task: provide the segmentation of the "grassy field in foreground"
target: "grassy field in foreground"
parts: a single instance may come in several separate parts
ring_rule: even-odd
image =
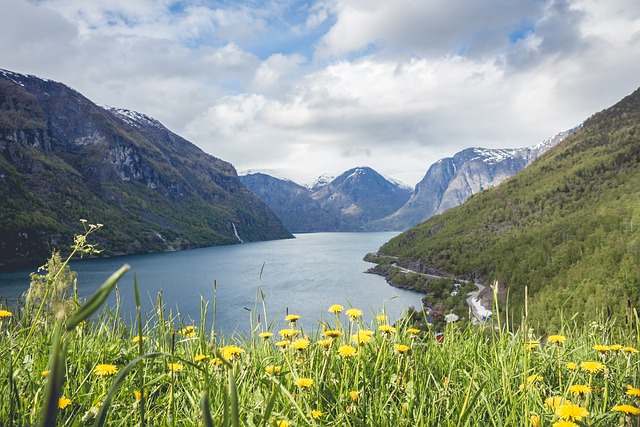
[[[166,312],[160,296],[153,312],[139,313],[133,325],[122,322],[118,307],[103,307],[104,301],[128,267],[116,271],[94,295],[81,305],[76,296],[64,296],[74,277],[67,265],[54,255],[45,268],[46,274],[33,276],[25,307],[0,309],[0,426],[45,426],[299,426],[555,426],[640,426],[640,328],[636,312],[623,324],[612,321],[578,325],[568,319],[554,335],[540,336],[523,321],[517,329],[501,324],[498,312],[490,324],[461,327],[449,325],[442,340],[435,340],[432,331],[419,331],[404,320],[391,325],[382,312],[369,323],[362,322],[362,310],[335,305],[329,309],[336,318],[314,331],[303,330],[295,313],[285,317],[288,327],[277,331],[272,324],[251,319],[253,332],[248,336],[216,336],[204,303],[199,324],[188,324]],[[82,239],[76,242],[76,253],[92,248]]]
[[[142,325],[127,326],[118,319],[117,309],[103,309],[99,318],[62,332],[51,317],[17,316],[3,309],[0,340],[0,419],[2,425],[35,425],[51,408],[47,409],[48,386],[53,369],[58,368],[57,425],[110,425],[189,426],[194,425],[339,426],[528,426],[596,426],[639,425],[640,383],[638,329],[604,323],[577,327],[568,322],[557,336],[537,337],[534,330],[515,334],[480,326],[463,329],[449,327],[442,342],[405,324],[388,325],[383,313],[370,324],[363,324],[358,310],[334,306],[335,318],[324,330],[306,331],[296,328],[296,315],[289,315],[290,328],[270,332],[265,325],[257,325],[252,337],[216,337],[205,323],[174,326],[179,320],[166,317],[161,304]]]

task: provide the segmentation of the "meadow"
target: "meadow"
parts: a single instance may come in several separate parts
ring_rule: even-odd
[[[640,426],[640,329],[637,312],[630,312],[628,318],[580,324],[568,316],[553,335],[539,335],[524,315],[517,326],[503,320],[497,310],[489,323],[459,327],[449,324],[440,340],[428,329],[416,329],[408,318],[390,325],[383,310],[366,324],[358,307],[330,306],[330,320],[313,330],[304,330],[293,310],[281,319],[267,319],[263,296],[258,288],[256,307],[248,319],[252,331],[249,335],[216,336],[215,331],[215,294],[211,305],[203,301],[200,322],[190,323],[166,310],[160,293],[155,307],[149,314],[138,311],[136,319],[124,322],[118,306],[104,306],[104,301],[130,267],[118,269],[87,301],[79,301],[73,290],[74,277],[67,264],[72,256],[94,250],[85,238],[94,230],[90,227],[84,236],[77,236],[73,252],[63,261],[55,253],[42,271],[34,275],[24,306],[0,307],[0,425],[33,426],[330,426]],[[284,321],[285,328],[274,327]]]

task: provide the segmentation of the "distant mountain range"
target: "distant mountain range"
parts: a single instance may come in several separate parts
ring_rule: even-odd
[[[413,191],[407,187],[384,177],[369,167],[360,167],[352,169],[335,178],[325,175],[306,187],[289,180],[278,178],[262,173],[251,173],[240,176],[240,180],[275,212],[290,232],[345,231],[380,231],[391,230],[402,231],[452,207],[460,205],[472,195],[497,185],[524,168],[576,130],[572,129],[561,133],[532,147],[509,149],[468,148],[449,158],[442,159],[432,165]]]
[[[356,167],[331,180],[318,181],[308,188],[294,182],[259,173],[254,173],[239,176],[241,181],[273,210],[290,232],[345,231],[362,231],[370,222],[383,218],[399,209],[409,198],[412,192],[409,188],[388,180],[374,170],[368,167]]]
[[[45,262],[53,249],[68,249],[74,234],[82,231],[81,219],[105,225],[95,236],[107,254],[168,250],[291,237],[273,212],[240,182],[232,165],[205,153],[193,144],[170,131],[155,119],[129,110],[100,107],[64,84],[5,70],[0,70],[0,220],[0,266]]]

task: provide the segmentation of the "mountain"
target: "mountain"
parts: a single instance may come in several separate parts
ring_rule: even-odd
[[[155,119],[132,111],[98,106],[76,91],[60,83],[0,69],[0,192],[2,199],[0,210],[0,266],[43,262],[54,248],[69,248],[74,234],[82,231],[81,219],[105,225],[95,236],[106,253],[129,253],[190,248],[212,245],[291,237],[270,209],[241,184],[232,165],[205,153],[193,144],[170,131]]]
[[[347,171],[313,193],[313,199],[318,201],[325,211],[335,214],[339,219],[338,231],[345,231],[362,230],[367,223],[384,217],[394,212],[406,202],[410,196],[411,190],[395,182],[390,181],[369,167],[358,167]]]
[[[356,167],[327,182],[324,178],[308,188],[290,181],[281,179],[258,173],[241,176],[241,181],[273,210],[290,232],[341,231],[363,231],[369,222],[385,217],[399,208],[408,200],[412,191],[396,182],[390,181],[369,167]]]
[[[417,184],[412,195],[405,205],[388,217],[372,223],[371,228],[379,229],[404,230],[462,203],[472,195],[491,187],[495,186],[532,163],[535,159],[576,130],[572,129],[561,133],[534,146],[516,149],[502,149],[468,148],[457,153],[452,157],[442,159],[431,165],[423,179]]]
[[[586,120],[582,127],[517,174],[497,186],[472,196],[462,205],[448,210],[401,234],[381,247],[378,254],[398,257],[397,264],[423,271],[439,271],[446,274],[481,279],[488,283],[498,282],[502,307],[509,306],[510,321],[518,325],[527,303],[530,324],[539,333],[555,331],[562,318],[583,321],[599,320],[604,316],[616,317],[621,321],[629,321],[630,310],[640,308],[640,135],[640,89],[618,103]]]
[[[316,232],[332,230],[336,228],[336,218],[328,212],[324,211],[318,202],[312,198],[312,192],[308,188],[289,180],[278,178],[259,172],[239,176],[241,182],[267,204],[282,222],[285,228],[291,232]]]

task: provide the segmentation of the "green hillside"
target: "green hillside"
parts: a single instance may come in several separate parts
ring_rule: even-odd
[[[0,228],[0,269],[32,264],[41,265],[54,249],[67,251],[72,242],[71,237],[81,230],[80,218],[105,225],[95,237],[106,255],[172,250],[293,237],[284,228],[273,212],[239,181],[235,168],[229,163],[208,154],[148,116],[127,110],[100,107],[66,85],[0,69]]]
[[[591,320],[598,311],[623,319],[629,303],[637,309],[640,300],[640,89],[615,105],[589,118],[581,129],[527,168],[499,186],[473,196],[463,205],[432,218],[392,239],[379,250],[381,254],[398,256],[401,264],[435,269],[459,276],[479,277],[489,284],[496,280],[508,291],[501,294],[504,300],[508,299],[511,312],[517,320],[524,308],[524,288],[528,288],[529,318],[544,328],[559,324],[560,316]]]

